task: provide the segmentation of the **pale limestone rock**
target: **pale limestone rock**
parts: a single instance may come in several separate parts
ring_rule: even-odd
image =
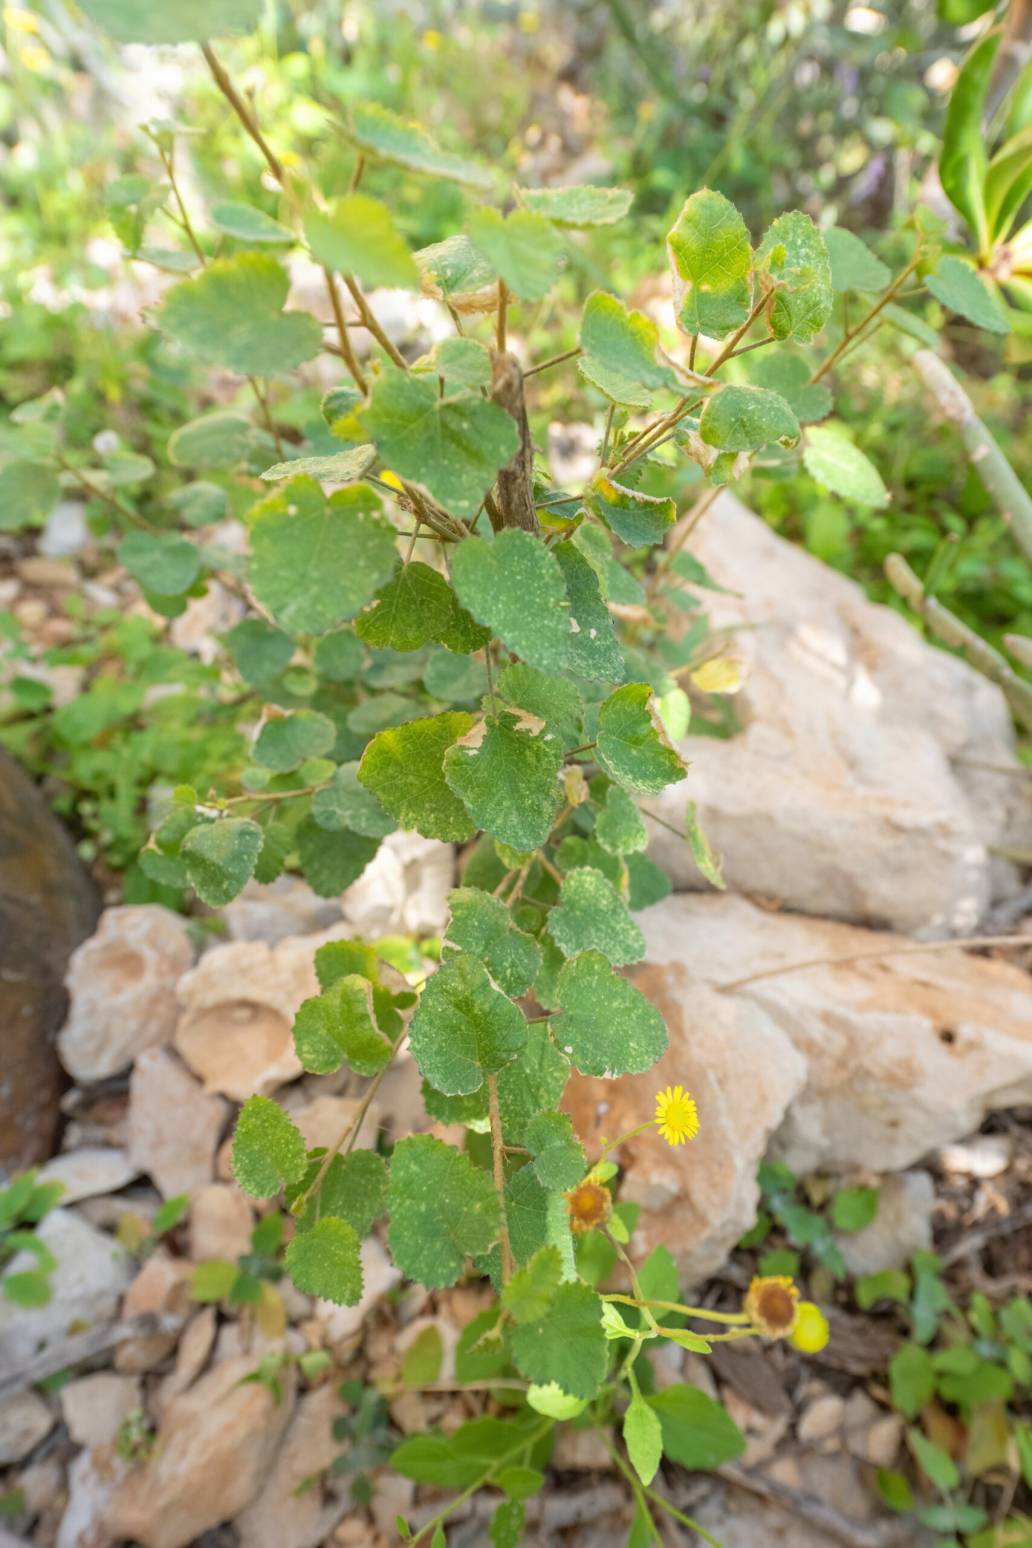
[[[108,1516],[114,1496],[128,1473],[128,1465],[117,1454],[112,1446],[108,1445],[80,1452],[72,1461],[68,1475],[68,1501],[61,1520],[55,1548],[112,1548],[118,1534],[108,1526]]]
[[[79,1446],[90,1447],[113,1443],[123,1422],[132,1411],[142,1406],[142,1390],[139,1378],[103,1371],[70,1381],[60,1389],[59,1398],[63,1418],[73,1441]]]
[[[60,1181],[62,1185],[61,1204],[69,1204],[88,1198],[116,1193],[137,1176],[137,1168],[132,1165],[125,1150],[114,1147],[86,1145],[55,1157],[40,1170],[40,1182]]]
[[[251,1234],[254,1224],[254,1216],[247,1198],[237,1186],[212,1182],[196,1192],[191,1201],[189,1216],[190,1257],[197,1263],[212,1258],[235,1259],[249,1251]]]
[[[985,1179],[996,1177],[1006,1171],[1012,1160],[1014,1149],[1013,1138],[1007,1133],[978,1134],[940,1150],[937,1157],[938,1164],[945,1172]]]
[[[305,1103],[283,1102],[304,1138],[308,1148],[329,1148],[336,1142],[343,1131],[353,1120],[361,1104],[359,1100],[329,1095],[323,1095]],[[370,1103],[355,1142],[357,1148],[371,1148],[383,1118],[379,1106],[375,1101]]]
[[[845,1401],[837,1394],[829,1391],[820,1394],[811,1401],[800,1416],[797,1426],[797,1435],[802,1445],[824,1452],[832,1452],[839,1449],[845,1413]]]
[[[322,931],[341,925],[341,909],[339,900],[319,897],[304,879],[294,874],[285,873],[270,884],[261,884],[251,880],[237,898],[223,908],[222,913],[230,941],[260,941],[273,945],[288,937]]]
[[[160,1246],[145,1262],[126,1292],[120,1315],[125,1319],[148,1313],[185,1317],[189,1307],[187,1284],[193,1266],[184,1260],[174,1258]],[[120,1373],[133,1373],[149,1370],[161,1363],[175,1346],[178,1334],[173,1331],[125,1340],[116,1349],[114,1363]]]
[[[243,598],[221,585],[217,579],[211,577],[208,581],[204,595],[190,598],[184,611],[170,623],[169,633],[172,644],[179,649],[194,655],[203,663],[210,664],[216,660],[221,648],[218,636],[227,632],[244,616],[247,606]]]
[[[0,1368],[25,1361],[37,1349],[64,1338],[74,1323],[79,1329],[114,1319],[122,1293],[131,1278],[130,1260],[118,1243],[69,1210],[58,1208],[47,1215],[35,1231],[57,1260],[57,1268],[50,1274],[51,1300],[39,1308],[20,1308],[0,1296]],[[36,1257],[23,1251],[6,1266],[12,1272],[22,1272],[38,1266]]]
[[[0,1403],[0,1467],[7,1466],[21,1461],[49,1434],[56,1421],[48,1405],[38,1393],[30,1389],[15,1394]]]
[[[455,883],[455,856],[451,846],[408,831],[389,834],[364,872],[342,896],[341,905],[345,919],[357,935],[368,938],[394,934],[440,935],[448,919],[447,895]]]
[[[347,1507],[347,1496],[325,1501],[319,1484],[297,1493],[304,1480],[327,1469],[341,1450],[341,1443],[333,1438],[332,1425],[346,1411],[332,1382],[302,1396],[260,1494],[234,1522],[242,1548],[316,1548],[332,1530]]]
[[[66,981],[70,997],[69,1015],[57,1041],[62,1063],[75,1080],[82,1082],[98,1080],[127,1068],[142,1050],[169,1041],[176,1023],[175,984],[193,961],[193,949],[184,919],[157,905],[126,905],[104,911],[97,932],[72,953]]]
[[[130,1082],[130,1104],[128,1122],[128,1147],[130,1159],[137,1168],[148,1173],[166,1199],[202,1187],[212,1179],[216,1149],[230,1106],[218,1096],[208,1095],[175,1055],[163,1047],[146,1050],[137,1060]]]
[[[734,596],[704,592],[707,613],[714,627],[742,629],[735,643],[751,667],[736,705],[745,730],[728,741],[690,735],[680,746],[691,766],[688,778],[645,803],[680,829],[689,798],[722,860],[729,888],[769,896],[795,909],[930,936],[972,932],[994,894],[990,846],[1026,846],[1032,830],[1032,793],[1027,783],[972,768],[965,758],[1017,768],[1011,720],[1001,692],[957,657],[925,643],[901,615],[867,601],[857,585],[779,537],[726,492],[692,538],[692,551]],[[680,888],[706,888],[684,844],[657,827],[650,850]]]
[[[855,1388],[846,1401],[842,1427],[843,1443],[851,1455],[876,1467],[890,1467],[895,1464],[902,1441],[905,1422],[902,1416],[879,1407],[862,1388]]]
[[[57,1456],[49,1455],[18,1470],[18,1487],[23,1494],[25,1511],[30,1516],[37,1517],[56,1508],[63,1501],[65,1477],[64,1468]]]
[[[353,1306],[342,1306],[320,1299],[315,1302],[314,1315],[324,1326],[327,1344],[332,1346],[345,1340],[360,1329],[366,1316],[388,1291],[401,1281],[401,1275],[375,1237],[369,1237],[362,1242],[360,1251],[363,1271],[363,1292],[360,1302]]]
[[[583,1139],[612,1138],[642,1122],[653,1110],[655,1092],[668,1084],[685,1084],[699,1102],[700,1136],[686,1147],[667,1147],[651,1131],[621,1148],[628,1170],[622,1195],[643,1205],[635,1240],[636,1256],[664,1241],[689,1280],[711,1274],[756,1216],[755,1165],[769,1146],[797,1172],[904,1169],[930,1150],[977,1128],[987,1111],[1032,1100],[1032,979],[1010,965],[953,950],[880,957],[726,986],[771,967],[899,947],[899,939],[840,924],[764,911],[736,897],[680,894],[639,915],[648,945],[647,963],[630,975],[664,1014],[671,1038],[668,1052],[649,1074],[611,1082],[574,1077],[565,1102]]]
[[[215,1341],[217,1320],[216,1307],[207,1305],[194,1315],[187,1324],[178,1344],[175,1367],[162,1381],[156,1400],[152,1397],[152,1403],[160,1419],[170,1401],[189,1388],[205,1366]]]
[[[150,1548],[185,1548],[205,1532],[242,1512],[261,1491],[293,1408],[294,1372],[289,1366],[280,1374],[285,1396],[278,1406],[263,1383],[240,1384],[254,1370],[254,1360],[244,1357],[219,1364],[168,1405],[152,1459],[134,1469],[115,1495],[109,1517],[114,1532]]]
[[[256,1092],[266,1094],[303,1073],[293,1043],[293,1019],[302,1001],[320,992],[313,961],[320,937],[287,937],[272,947],[261,941],[237,942],[214,947],[178,985],[181,1013],[174,1040],[175,1047],[209,1092],[219,1092],[241,1103]]]
[[[860,1232],[839,1234],[837,1241],[850,1274],[858,1277],[906,1265],[916,1252],[930,1250],[932,1246],[932,1214],[935,1203],[935,1187],[931,1175],[921,1169],[885,1177],[880,1185],[877,1211],[874,1220]]]

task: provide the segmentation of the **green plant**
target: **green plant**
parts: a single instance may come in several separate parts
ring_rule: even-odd
[[[739,1243],[739,1249],[757,1250],[767,1244],[767,1250],[758,1256],[758,1272],[763,1275],[787,1274],[798,1277],[805,1252],[837,1281],[844,1278],[847,1270],[833,1232],[850,1233],[863,1229],[875,1219],[878,1206],[878,1189],[860,1186],[832,1190],[823,1178],[808,1178],[801,1182],[783,1162],[763,1162],[757,1174],[762,1204],[755,1224]],[[783,1232],[789,1246],[769,1246],[768,1239],[775,1226]]]
[[[962,1307],[955,1302],[942,1282],[939,1259],[931,1252],[915,1255],[910,1273],[895,1269],[856,1282],[857,1303],[864,1311],[886,1301],[900,1304],[910,1324],[911,1336],[893,1357],[888,1374],[893,1407],[908,1421],[907,1442],[918,1483],[918,1495],[905,1473],[881,1468],[877,1482],[882,1499],[894,1510],[915,1513],[918,1522],[938,1533],[942,1548],[1012,1548],[1029,1541],[1029,1520],[1011,1508],[1017,1482],[1032,1486],[1032,1430],[1023,1416],[1032,1384],[1032,1302],[1016,1296],[997,1308],[980,1292],[972,1292]]]
[[[14,1177],[9,1185],[0,1190],[0,1291],[7,1300],[26,1308],[46,1305],[52,1295],[49,1276],[57,1265],[53,1254],[34,1229],[57,1204],[63,1191],[63,1184],[57,1181],[38,1182],[38,1170],[31,1169]],[[37,1268],[12,1272],[9,1265],[23,1251],[36,1258]]]
[[[35,521],[64,474],[102,504],[122,536],[117,551],[156,610],[172,616],[214,576],[244,595],[251,611],[224,640],[235,694],[258,722],[246,767],[202,766],[180,783],[139,860],[148,879],[223,907],[248,883],[297,869],[320,894],[344,891],[398,827],[465,847],[436,972],[401,971],[364,941],[335,941],[315,954],[320,992],[300,1006],[293,1035],[303,1069],[368,1081],[353,1120],[326,1151],[310,1151],[283,1105],[254,1095],[237,1120],[232,1167],[246,1192],[286,1203],[261,1220],[245,1258],[199,1266],[193,1296],[239,1303],[274,1322],[282,1273],[304,1292],[352,1305],[362,1297],[361,1240],[381,1222],[402,1275],[439,1291],[473,1268],[494,1283],[495,1303],[461,1335],[457,1379],[507,1407],[448,1434],[409,1437],[391,1458],[408,1477],[453,1486],[458,1495],[409,1539],[441,1545],[449,1512],[481,1486],[502,1491],[492,1536],[515,1543],[559,1422],[593,1424],[623,1439],[613,1458],[635,1494],[637,1541],[656,1536],[653,1507],[694,1525],[651,1487],[663,1459],[709,1468],[741,1451],[742,1439],[721,1406],[688,1384],[654,1391],[648,1348],[663,1339],[705,1355],[716,1341],[761,1335],[819,1349],[828,1327],[785,1274],[758,1275],[740,1307],[687,1305],[665,1247],[636,1264],[629,1251],[637,1211],[619,1199],[618,1135],[589,1158],[559,1104],[572,1069],[597,1077],[647,1073],[668,1046],[662,1015],[620,970],[642,960],[646,943],[633,914],[666,894],[667,879],[646,855],[648,800],[687,774],[676,746],[692,716],[721,730],[720,697],[738,682],[732,652],[708,631],[700,597],[714,582],[683,545],[721,488],[758,458],[794,455],[822,487],[875,509],[889,498],[876,467],[828,417],[832,380],[938,254],[936,234],[915,221],[896,277],[857,239],[793,211],[778,217],[755,246],[738,210],[705,188],[689,196],[666,238],[676,300],[666,345],[655,323],[602,289],[583,300],[578,339],[524,369],[509,349],[511,327],[554,293],[573,304],[579,233],[623,221],[632,199],[622,188],[516,189],[378,104],[353,99],[342,134],[351,153],[320,181],[266,128],[201,29],[233,30],[257,19],[252,0],[141,14],[117,0],[84,0],[84,9],[124,39],[201,42],[205,60],[276,196],[193,211],[177,178],[178,131],[151,125],[152,166],[109,198],[129,253],[146,259],[148,221],[166,211],[182,240],[160,263],[179,272],[155,318],[171,349],[235,375],[251,397],[177,428],[160,481],[135,462],[124,494],[105,469],[66,456],[60,403],[22,405],[9,481]],[[598,436],[598,464],[582,488],[556,488],[536,459],[531,417],[542,376],[576,360],[568,374]],[[463,1148],[422,1133],[396,1137],[389,1157],[355,1146],[362,1121],[405,1037],[423,1077],[427,1115],[466,1128]],[[385,165],[469,191],[460,231],[413,252],[397,210],[366,191],[365,168]],[[383,327],[367,288],[383,282],[438,298],[456,331],[412,360]],[[246,513],[250,553],[239,566],[196,541],[190,527],[257,494],[256,472],[268,490]],[[329,338],[312,315],[286,307],[288,273],[275,254],[305,244],[334,318]],[[283,380],[326,351],[349,375],[322,400],[323,424],[309,427]],[[673,1145],[693,1140],[699,1121],[691,1095],[673,1086],[638,1127]],[[714,886],[720,873],[688,804],[682,835]],[[811,346],[830,324],[837,294],[864,298],[820,357]],[[669,478],[704,490],[679,532]],[[618,1268],[628,1290],[600,1289]]]

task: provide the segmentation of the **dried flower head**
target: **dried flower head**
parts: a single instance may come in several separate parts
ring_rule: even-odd
[[[753,1325],[767,1337],[772,1339],[789,1337],[794,1331],[798,1320],[800,1299],[798,1290],[790,1276],[759,1276],[753,1278],[744,1302],[744,1310]]]
[[[680,1084],[657,1093],[655,1122],[662,1137],[672,1146],[677,1146],[696,1137],[699,1131],[699,1121],[697,1107],[693,1098]]]
[[[568,1203],[571,1231],[583,1232],[603,1226],[610,1217],[612,1210],[612,1196],[607,1188],[588,1177],[565,1195]]]

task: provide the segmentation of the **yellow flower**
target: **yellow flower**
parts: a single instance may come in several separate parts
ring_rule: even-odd
[[[603,1226],[610,1217],[612,1210],[612,1197],[609,1190],[589,1176],[565,1195],[568,1203],[570,1225],[573,1232],[583,1232]]]
[[[788,1337],[794,1333],[799,1317],[799,1292],[790,1276],[765,1276],[753,1278],[744,1302],[744,1310],[753,1325],[765,1336],[772,1339]]]
[[[807,1354],[816,1353],[825,1348],[829,1340],[829,1326],[826,1318],[820,1308],[812,1302],[800,1302],[798,1308],[798,1318],[790,1339],[794,1347]]]
[[[680,1084],[657,1093],[655,1121],[663,1138],[672,1146],[677,1146],[688,1140],[693,1140],[699,1132],[699,1123],[697,1107],[692,1097]]]

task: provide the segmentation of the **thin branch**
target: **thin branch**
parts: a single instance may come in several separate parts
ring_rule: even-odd
[[[357,387],[364,395],[367,391],[367,382],[355,355],[350,339],[348,328],[335,278],[330,270],[323,267],[324,283],[331,306],[340,342],[340,352],[345,364]]]
[[[507,1284],[512,1277],[513,1259],[508,1227],[505,1196],[504,1160],[497,1080],[496,1075],[488,1075],[487,1080],[493,1163],[493,1177],[500,1210],[500,1240],[503,1284]]]
[[[507,313],[508,289],[503,279],[499,279],[496,336],[496,346],[499,354],[506,353],[507,337]]]
[[[579,345],[553,356],[536,365],[529,367],[523,374],[525,378],[538,374],[566,361],[578,357],[583,351]]]
[[[817,383],[831,370],[854,341],[897,295],[907,279],[917,268],[921,260],[920,248],[908,265],[904,268],[880,298],[860,321],[850,329],[846,330],[838,345],[812,375],[810,383]]]
[[[1018,949],[1032,947],[1032,935],[1017,935],[1012,934],[965,937],[921,943],[913,942],[900,946],[879,948],[845,955],[815,958],[764,970],[715,986],[719,991],[730,992],[758,981],[822,967],[838,967],[868,960],[875,960],[901,955],[918,955],[950,949],[981,949],[989,947],[1006,947]]]
[[[146,518],[133,510],[118,497],[94,482],[66,459],[62,454],[58,453],[55,458],[59,466],[70,475],[75,478],[84,491],[107,505],[131,524],[153,532],[161,530]]]

